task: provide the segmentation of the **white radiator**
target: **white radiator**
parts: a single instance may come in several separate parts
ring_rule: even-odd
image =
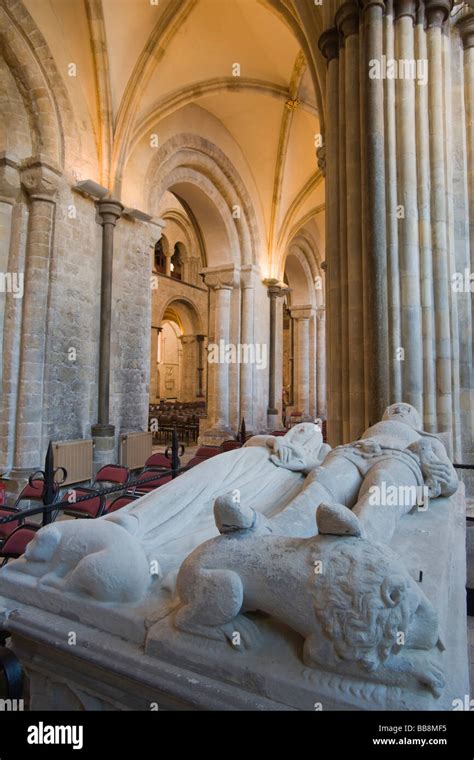
[[[129,433],[121,435],[120,456],[120,464],[133,470],[144,466],[146,461],[152,454],[152,432],[137,432],[135,433]]]
[[[62,467],[67,471],[67,477],[63,485],[72,484],[90,480],[93,474],[93,439],[82,440],[64,441],[53,442],[54,464],[55,468]]]

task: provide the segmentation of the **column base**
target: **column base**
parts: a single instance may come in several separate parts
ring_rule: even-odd
[[[97,424],[91,426],[91,433],[93,438],[100,437],[115,437],[115,429],[114,425],[108,424],[97,423]]]
[[[269,409],[267,412],[267,427],[269,431],[278,430],[283,430],[283,425],[280,413],[275,409]]]
[[[108,425],[95,425],[91,427],[91,434],[94,439],[93,460],[93,466],[94,474],[104,465],[117,463],[116,461],[114,426]]]
[[[201,445],[219,446],[222,442],[236,437],[234,433],[229,427],[214,427],[204,431],[200,435],[198,439],[198,444]]]

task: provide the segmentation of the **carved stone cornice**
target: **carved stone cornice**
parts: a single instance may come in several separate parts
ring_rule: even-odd
[[[452,6],[451,0],[425,0],[425,14],[428,28],[437,27],[442,28],[449,16]]]
[[[14,204],[18,198],[19,191],[21,186],[20,178],[19,165],[15,158],[8,156],[4,151],[0,155],[0,202]]]
[[[474,10],[465,15],[460,18],[456,25],[459,31],[463,45],[465,50],[474,47]]]
[[[323,56],[327,59],[328,63],[339,56],[339,43],[340,41],[339,34],[336,27],[332,27],[321,34],[319,39],[318,46]]]
[[[340,6],[335,16],[335,23],[338,30],[344,39],[351,35],[359,33],[360,15],[359,7],[356,0],[349,0]]]
[[[21,184],[32,200],[40,200],[54,203],[56,198],[62,176],[61,172],[57,168],[46,163],[34,157],[23,165],[21,171]]]

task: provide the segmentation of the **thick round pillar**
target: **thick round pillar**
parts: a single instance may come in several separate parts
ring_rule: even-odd
[[[232,350],[237,348],[230,346],[230,315],[232,290],[239,285],[235,266],[230,266],[219,268],[210,268],[203,271],[205,282],[211,290],[209,323],[212,327],[212,342],[208,346],[208,422],[209,428],[205,430],[201,439],[203,443],[218,444],[232,435],[229,423],[229,367],[232,360]]]
[[[326,167],[326,258],[327,267],[326,284],[328,371],[328,396],[327,400],[328,434],[329,441],[333,446],[342,443],[343,437],[342,400],[342,354],[341,350],[342,332],[342,321],[340,305],[341,295],[341,279],[339,225],[339,40],[337,29],[333,27],[324,32],[319,41],[319,47],[327,62],[326,91],[326,119],[327,125],[325,163]]]
[[[184,335],[180,336],[181,348],[181,360],[180,364],[181,370],[181,374],[179,392],[179,400],[186,403],[194,401],[196,397],[197,383],[197,367],[196,346],[197,348],[196,336],[192,335]]]
[[[21,177],[22,184],[30,199],[30,208],[26,249],[26,265],[23,302],[22,339],[18,385],[16,441],[14,465],[16,469],[27,469],[39,466],[42,462],[43,385],[45,364],[50,265],[52,256],[55,210],[57,193],[60,181],[60,174],[56,169],[34,159],[23,171]]]
[[[326,374],[327,370],[326,363],[326,312],[325,308],[318,308],[316,313],[317,333],[317,418],[326,419],[327,412],[326,397]]]
[[[403,350],[402,373],[402,398],[419,410],[423,410],[423,359],[420,284],[418,216],[417,181],[417,164],[415,116],[415,87],[421,87],[412,78],[398,77],[396,81],[397,124],[398,205],[400,209],[399,228],[399,257],[401,300],[401,346]],[[414,32],[414,24],[416,16],[416,0],[394,0],[395,20],[395,43],[396,60],[415,61]]]
[[[245,265],[240,271],[241,299],[241,344],[251,351],[255,348],[254,330],[254,314],[255,292],[254,286],[255,268],[251,265]],[[254,377],[255,365],[250,362],[242,362],[240,369],[240,420],[244,419],[247,431],[252,431],[254,426]]]
[[[310,321],[314,314],[314,310],[310,306],[291,307],[291,316],[294,321],[295,327],[295,404],[296,410],[302,413],[304,419],[310,419],[310,361],[311,357],[310,346]]]
[[[437,426],[440,431],[452,431],[452,397],[450,308],[446,194],[446,172],[444,148],[445,139],[443,77],[443,53],[442,28],[449,15],[450,5],[449,0],[426,0],[425,4],[427,24],[427,48],[430,65],[428,89],[430,120],[430,132],[429,136],[431,177],[431,218],[433,261],[433,282],[435,313],[437,399]]]
[[[367,271],[367,290],[365,297],[367,305],[366,366],[365,388],[368,422],[372,423],[381,418],[389,399],[388,315],[386,237],[385,156],[384,131],[384,83],[381,78],[368,76],[369,62],[373,60],[383,61],[383,21],[385,5],[381,0],[365,0],[363,10],[364,42],[364,64],[363,75],[367,76],[365,91],[365,106],[361,121],[362,133],[365,138],[366,184],[365,254]]]

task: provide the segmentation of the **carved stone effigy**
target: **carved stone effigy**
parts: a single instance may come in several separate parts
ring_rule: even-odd
[[[210,491],[205,489],[199,502],[197,474],[191,472],[169,485],[164,515],[152,514],[150,495],[114,519],[58,523],[41,530],[22,561],[11,562],[0,574],[0,615],[13,633],[13,644],[30,675],[35,702],[45,707],[45,668],[52,682],[65,684],[86,704],[125,709],[148,709],[155,690],[161,708],[196,707],[203,709],[452,709],[454,701],[468,694],[465,597],[464,497],[443,445],[436,437],[422,432],[418,413],[406,403],[389,407],[382,421],[365,432],[360,441],[328,452],[310,425],[286,439],[257,438],[246,449],[220,457],[226,477]],[[256,460],[266,484],[292,482],[274,510],[249,497],[239,461],[247,472]],[[186,476],[198,500],[176,513],[175,489]],[[189,553],[179,534],[180,520],[186,533],[205,523]],[[78,645],[71,652],[66,639],[71,630],[78,631]],[[115,685],[112,699],[110,688],[102,683],[104,668]],[[45,662],[39,663],[33,652],[40,639]],[[161,571],[149,570],[154,557]],[[79,664],[87,660],[86,676]]]

